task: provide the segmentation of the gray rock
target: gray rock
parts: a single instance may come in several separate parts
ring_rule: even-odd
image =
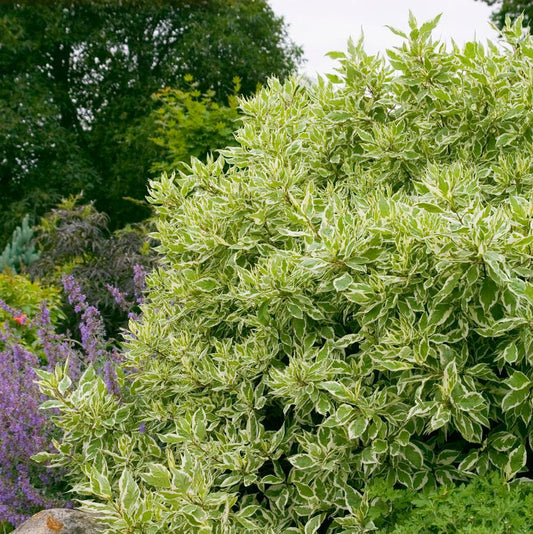
[[[95,534],[103,532],[103,527],[98,525],[98,523],[93,516],[79,510],[65,509],[58,508],[58,509],[43,510],[32,517],[18,527],[12,534]]]

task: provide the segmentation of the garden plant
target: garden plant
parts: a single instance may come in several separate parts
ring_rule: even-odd
[[[71,275],[75,278],[88,302],[97,308],[104,321],[107,335],[113,338],[118,338],[123,327],[127,325],[128,315],[135,307],[144,287],[144,274],[151,269],[157,257],[153,247],[156,243],[149,238],[150,220],[130,225],[112,232],[108,228],[108,217],[94,207],[94,203],[82,203],[82,196],[66,198],[42,218],[36,229],[35,241],[40,255],[27,269],[29,275],[33,278],[57,287],[63,288],[62,278],[66,275]],[[79,318],[73,307],[65,303],[66,320],[63,325],[75,332]]]
[[[101,314],[88,300],[77,281],[69,274],[63,277],[64,293],[78,318],[77,333],[64,332],[64,319],[59,288],[45,287],[22,276],[7,272],[0,274],[0,411],[0,533],[7,531],[43,508],[65,505],[74,498],[63,470],[48,470],[31,458],[42,451],[51,451],[61,437],[57,427],[53,425],[43,408],[53,408],[54,400],[48,402],[35,383],[40,372],[67,365],[69,370],[61,388],[66,387],[90,366],[92,372],[99,373],[108,391],[118,395],[115,367],[120,357],[116,341],[106,332]],[[130,296],[116,288],[110,288],[120,307],[128,310],[133,317],[138,302],[131,302]],[[140,286],[144,277],[141,269],[137,269],[135,279]]]
[[[66,367],[40,373],[40,384],[57,413],[52,418],[64,437],[54,453],[42,453],[37,459],[65,469],[84,507],[100,514],[112,533],[350,533],[375,531],[386,499],[374,490],[377,484],[421,492],[498,473],[504,484],[517,485],[532,472],[533,302],[533,41],[518,22],[505,26],[499,45],[472,42],[448,48],[430,37],[438,19],[419,25],[411,15],[407,33],[393,29],[404,41],[385,58],[366,54],[361,41],[332,56],[340,62],[336,73],[311,85],[294,78],[282,83],[274,79],[254,97],[241,101],[242,123],[232,147],[204,163],[194,159],[184,172],[152,182],[151,201],[155,206],[160,263],[149,277],[147,297],[140,320],[132,321],[118,377],[120,392],[110,391],[91,367],[71,385]]]
[[[34,237],[34,230],[29,224],[29,217],[27,214],[23,219],[20,226],[16,227],[11,238],[11,242],[6,245],[0,256],[0,272],[9,269],[16,272],[20,272],[39,258],[39,253],[35,250]]]

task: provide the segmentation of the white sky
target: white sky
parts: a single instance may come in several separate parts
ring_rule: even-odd
[[[345,51],[348,37],[359,38],[362,29],[365,36],[365,50],[371,54],[399,45],[402,40],[390,32],[386,24],[405,31],[408,27],[408,13],[410,9],[420,23],[429,20],[442,13],[440,22],[434,33],[434,37],[449,42],[453,39],[458,45],[475,39],[484,43],[488,39],[495,40],[496,34],[489,24],[490,7],[483,2],[471,0],[268,0],[275,13],[284,17],[289,26],[289,35],[298,44],[304,46],[304,55],[307,61],[302,70],[308,75],[314,77],[316,72],[323,73],[332,72],[335,62],[323,55],[332,50]]]

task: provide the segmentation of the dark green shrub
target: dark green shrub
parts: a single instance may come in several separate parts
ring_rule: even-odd
[[[341,63],[337,74],[312,86],[274,80],[255,97],[242,103],[243,125],[237,134],[238,147],[225,151],[219,160],[193,161],[188,171],[152,184],[162,264],[149,278],[149,300],[126,348],[126,365],[133,373],[117,414],[97,378],[85,377],[78,386],[55,394],[65,437],[55,460],[80,480],[75,490],[88,496],[87,507],[107,515],[112,532],[175,533],[353,533],[374,530],[373,502],[367,490],[376,479],[417,491],[499,470],[507,481],[531,471],[533,324],[532,218],[533,214],[533,42],[518,25],[506,29],[501,48],[470,43],[450,51],[429,37],[436,21],[418,26],[411,16],[409,33],[402,48],[389,51],[390,67],[382,58],[365,55],[361,44],[350,43],[347,53],[334,53]],[[51,376],[42,382],[52,395],[59,378]]]
[[[476,478],[467,484],[461,484],[457,487],[444,486],[436,490],[417,492],[413,490],[393,490],[385,484],[376,483],[369,488],[369,498],[374,499],[375,521],[379,533],[388,534],[525,534],[531,532],[531,512],[533,508],[533,484],[518,482],[509,485],[499,476],[494,473],[490,476]]]
[[[49,210],[63,197],[83,190],[89,199],[95,200],[98,209],[109,214],[112,229],[149,217],[149,207],[144,202],[151,164],[158,159],[157,147],[150,141],[150,115],[154,108],[151,94],[166,86],[188,89],[183,77],[189,73],[199,82],[201,92],[215,91],[215,101],[224,102],[233,92],[233,76],[240,76],[243,94],[250,95],[273,74],[283,78],[296,71],[301,61],[302,49],[290,40],[283,18],[276,16],[266,0],[119,0],[96,0],[82,3],[70,0],[22,0],[0,3],[0,73],[0,250],[25,212],[39,217]]]

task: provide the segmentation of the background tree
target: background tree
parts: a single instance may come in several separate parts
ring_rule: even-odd
[[[524,16],[524,24],[525,24],[531,27],[533,19],[533,2],[530,0],[480,0],[491,6],[496,6],[496,7],[491,16],[492,21],[500,28],[504,28],[506,16],[508,16],[514,19],[518,18],[522,13]]]
[[[275,16],[265,0],[201,0],[189,2],[183,0],[125,1],[98,0],[92,1],[60,0],[56,2],[1,2],[0,7],[0,33],[3,37],[0,52],[0,112],[3,118],[0,131],[0,241],[4,241],[28,210],[40,215],[63,196],[83,189],[87,198],[96,200],[97,208],[112,214],[112,226],[146,217],[148,208],[139,209],[138,203],[125,201],[124,197],[143,200],[150,166],[160,149],[148,140],[153,126],[150,114],[156,104],[151,98],[152,93],[167,86],[186,88],[185,75],[193,75],[201,92],[212,91],[215,99],[223,101],[234,91],[233,77],[240,77],[242,94],[250,94],[272,74],[283,78],[296,69],[301,57],[301,49],[289,40],[282,18]]]
[[[182,164],[188,164],[192,157],[205,160],[207,156],[235,142],[234,135],[240,124],[240,119],[236,95],[239,89],[239,80],[235,79],[235,95],[228,98],[227,104],[215,102],[213,90],[203,94],[197,89],[197,84],[191,80],[191,85],[188,91],[177,89],[166,88],[156,93],[154,97],[160,105],[150,118],[155,124],[152,141],[161,148],[161,153],[158,161],[153,163],[153,170],[159,172],[169,172],[185,168]]]

